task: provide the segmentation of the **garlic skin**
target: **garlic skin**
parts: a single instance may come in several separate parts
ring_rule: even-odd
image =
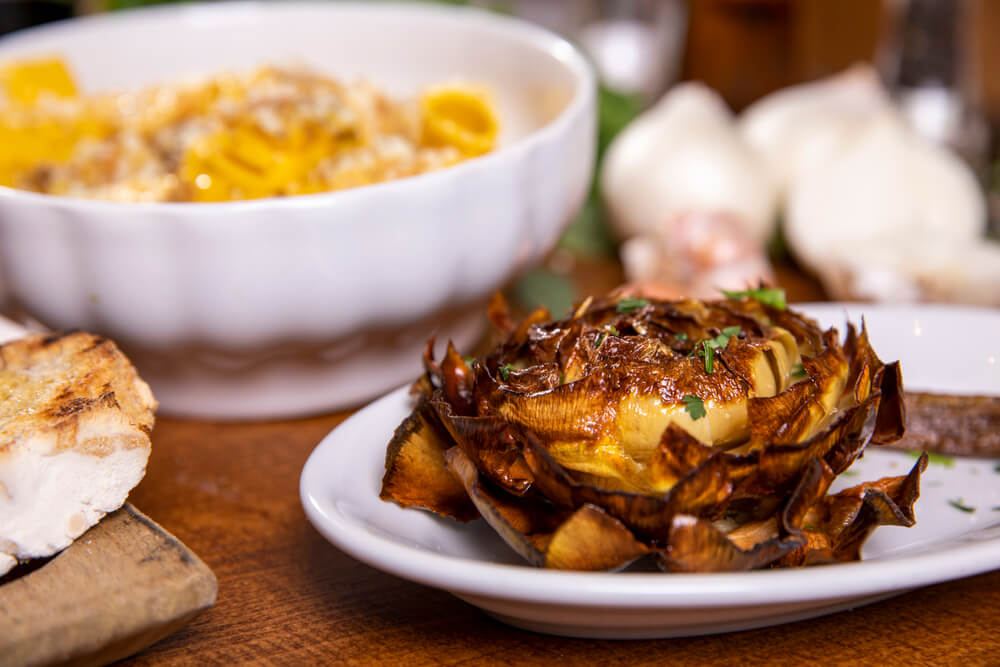
[[[800,261],[817,273],[832,298],[889,301],[954,301],[966,303],[1000,303],[1000,250],[982,239],[986,223],[986,199],[970,168],[954,154],[919,137],[894,111],[887,110],[869,117],[826,161],[799,175],[790,184],[786,203],[785,234],[790,248]]]
[[[739,116],[738,129],[743,139],[761,155],[779,188],[785,192],[796,178],[823,164],[864,124],[873,116],[892,108],[892,101],[873,67],[866,64],[858,64],[834,76],[781,89],[762,98],[745,109]]]
[[[718,298],[720,289],[739,290],[755,287],[762,283],[774,283],[774,274],[761,244],[749,236],[739,218],[725,213],[688,212],[666,218],[654,231],[631,238],[623,243],[620,250],[626,281],[631,285],[643,287],[646,292],[653,290],[657,298],[671,298],[686,297],[704,299]]]
[[[733,214],[751,237],[762,243],[773,233],[776,222],[777,191],[760,157],[739,136],[731,113],[717,93],[699,83],[682,83],[672,88],[657,104],[637,118],[615,138],[604,157],[599,177],[601,192],[611,220],[613,232],[622,240],[652,231],[675,214],[697,211]]]

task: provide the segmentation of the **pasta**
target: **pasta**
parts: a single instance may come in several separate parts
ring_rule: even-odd
[[[392,99],[367,82],[343,83],[304,68],[267,66],[243,73],[225,72],[204,78],[150,87],[121,94],[80,95],[66,66],[58,60],[35,60],[0,66],[0,159],[0,185],[52,194],[118,201],[229,201],[325,192],[405,177],[445,167],[494,150],[500,123],[488,93],[466,83],[435,85],[413,99]]]

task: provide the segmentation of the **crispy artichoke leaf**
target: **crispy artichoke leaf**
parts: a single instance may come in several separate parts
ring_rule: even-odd
[[[649,462],[650,478],[654,487],[664,492],[679,479],[685,476],[707,460],[715,453],[715,449],[702,443],[682,428],[672,423],[662,433],[660,441]]]
[[[701,516],[716,515],[725,504],[732,491],[732,485],[728,477],[726,464],[721,455],[715,455],[700,465],[663,495],[648,495],[606,489],[574,480],[548,453],[530,432],[526,432],[522,452],[535,477],[535,487],[555,505],[566,508],[573,508],[591,504],[601,508],[621,521],[642,540],[666,541],[673,516],[681,512]]]
[[[450,341],[449,341],[444,359],[441,364],[440,369],[444,394],[454,411],[462,415],[474,415],[473,396],[473,385],[474,381],[472,372]]]
[[[920,479],[927,466],[928,457],[925,452],[905,476],[883,478],[874,482],[866,482],[826,498],[824,529],[831,538],[833,555],[840,561],[859,560],[862,546],[873,530],[880,525],[896,525],[909,527],[915,524],[914,504],[920,495]]]
[[[520,497],[529,491],[534,481],[532,473],[521,454],[519,442],[512,427],[501,419],[493,417],[469,417],[457,415],[452,411],[452,406],[445,400],[438,399],[430,401],[438,417],[455,443],[483,474],[502,489]]]
[[[874,432],[872,438],[872,443],[879,445],[886,445],[896,442],[904,436],[906,420],[905,402],[900,364],[896,361],[882,367],[876,374],[874,382],[879,388],[881,400]]]
[[[545,566],[549,568],[576,570],[614,570],[623,568],[652,550],[639,541],[623,523],[595,505],[585,504],[571,515],[553,534],[545,549]]]
[[[511,548],[533,565],[542,566],[545,562],[544,552],[536,543],[544,544],[552,532],[569,513],[543,505],[531,499],[517,498],[489,488],[482,482],[475,464],[457,445],[446,451],[444,457],[450,470],[461,483],[472,502],[486,521]]]
[[[392,501],[404,507],[422,507],[443,516],[449,516],[461,521],[468,521],[477,517],[478,513],[462,485],[449,470],[445,461],[444,451],[454,445],[436,423],[436,419],[426,397],[420,397],[417,404],[411,413],[395,431],[387,449],[385,468],[380,495],[383,500]]]
[[[879,401],[879,395],[874,395],[862,404],[839,412],[825,429],[803,442],[770,446],[760,450],[758,467],[740,489],[742,495],[758,495],[784,487],[796,477],[810,459],[822,457],[838,475],[855,460],[868,444],[874,431]]]
[[[806,540],[801,536],[791,536],[785,539],[771,538],[757,543],[747,549],[742,549],[708,521],[690,515],[683,514],[673,517],[667,548],[660,553],[659,562],[661,569],[673,572],[719,572],[746,571],[763,567],[800,547]]]
[[[709,522],[686,515],[680,515],[674,519],[667,548],[660,559],[661,566],[671,571],[702,572],[750,570],[784,562],[807,549],[811,543],[821,544],[820,539],[803,533],[803,524],[809,512],[824,496],[834,478],[833,471],[820,459],[814,458],[807,465],[797,485],[785,504],[771,517],[746,523],[725,534]]]

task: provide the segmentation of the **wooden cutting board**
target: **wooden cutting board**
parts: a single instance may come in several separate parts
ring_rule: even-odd
[[[215,602],[218,582],[209,568],[182,543],[128,503],[79,537],[70,547],[40,567],[0,585],[0,665],[45,665],[55,663],[101,665],[129,656],[168,635]]]

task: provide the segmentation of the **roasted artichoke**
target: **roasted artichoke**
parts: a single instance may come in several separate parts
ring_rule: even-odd
[[[499,296],[490,306],[490,317],[504,339],[490,354],[475,360],[464,360],[450,344],[442,361],[434,360],[431,340],[424,355],[425,373],[413,386],[416,406],[389,442],[381,498],[408,507],[420,507],[463,522],[481,516],[525,559],[536,566],[582,570],[619,569],[646,555],[667,571],[729,571],[859,559],[862,542],[880,524],[912,526],[924,456],[907,475],[865,483],[829,496],[830,483],[856,460],[870,443],[885,445],[903,433],[902,385],[898,363],[883,364],[872,349],[863,322],[860,332],[850,323],[842,343],[835,328],[823,332],[813,320],[746,295],[725,300],[656,302],[618,297],[584,301],[570,318],[555,321],[541,308],[516,326]]]

